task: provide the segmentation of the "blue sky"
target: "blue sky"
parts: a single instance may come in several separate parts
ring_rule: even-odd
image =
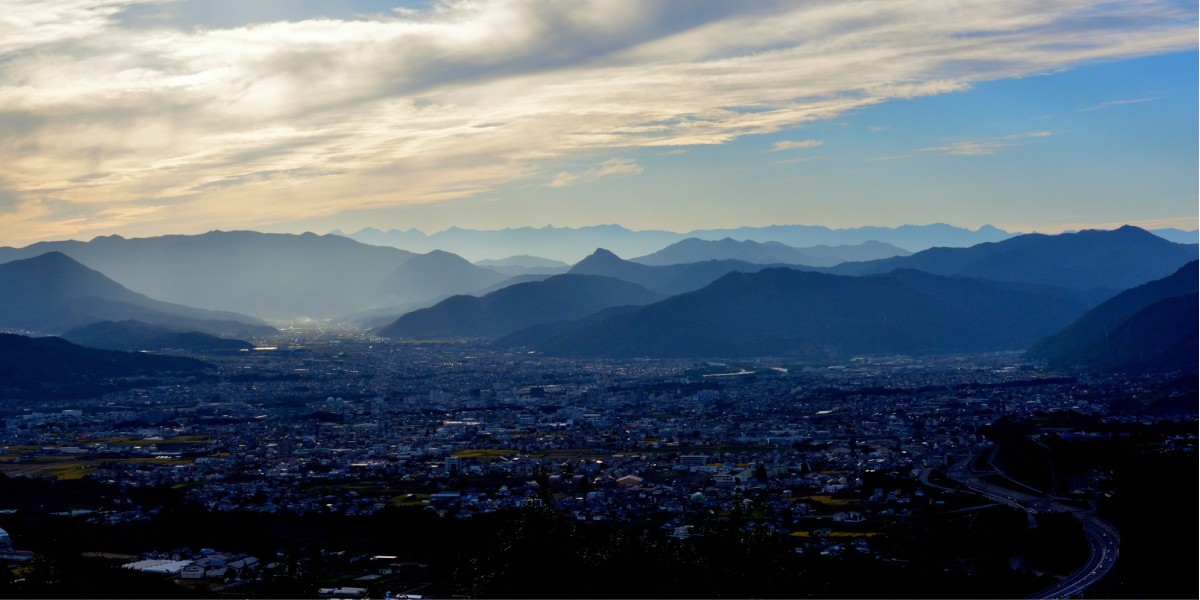
[[[986,2],[967,0],[939,6],[924,2],[543,2],[535,0],[404,2],[62,0],[55,3],[0,2],[0,142],[0,245],[111,234],[138,236],[241,228],[280,231],[415,227],[425,230],[617,223],[636,229],[687,229],[797,223],[844,227],[936,222],[1046,232],[1124,224],[1195,229],[1197,220],[1197,32],[1195,3]]]

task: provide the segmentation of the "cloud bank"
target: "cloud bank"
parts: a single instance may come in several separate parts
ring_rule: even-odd
[[[148,2],[129,0],[0,1],[0,239],[7,243],[138,230],[193,232],[216,227],[253,227],[353,210],[470,197],[522,180],[564,187],[643,168],[618,154],[641,148],[723,144],[743,136],[776,132],[880,102],[969,89],[976,82],[1046,73],[1089,62],[1149,55],[1196,47],[1195,6],[1173,2],[1101,3],[1077,0],[960,0],[944,3],[909,0],[744,3],[620,0],[562,3],[536,0],[442,1],[427,8],[352,19],[283,20],[231,28],[126,25],[121,15]],[[980,155],[1014,142],[1008,139],[932,150]],[[562,171],[564,161],[587,159],[599,166],[582,172]],[[808,141],[782,143],[789,148],[809,148]]]

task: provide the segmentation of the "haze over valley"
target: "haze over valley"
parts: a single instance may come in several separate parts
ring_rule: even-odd
[[[1196,598],[1200,403],[1200,11],[1195,2],[959,1],[461,0],[54,0],[0,0],[0,598]]]

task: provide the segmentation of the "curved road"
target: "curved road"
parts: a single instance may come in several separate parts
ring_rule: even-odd
[[[1029,598],[1047,599],[1068,598],[1079,594],[1105,576],[1113,568],[1119,553],[1119,535],[1112,525],[1093,514],[1056,502],[1054,498],[1015,490],[986,481],[972,471],[970,455],[947,470],[947,476],[964,485],[986,498],[1025,510],[1032,521],[1034,515],[1040,511],[1071,514],[1080,521],[1089,547],[1089,558],[1082,567],[1052,586],[1033,594]],[[990,472],[1009,478],[989,460]]]
[[[1106,574],[1114,566],[1119,550],[1119,539],[1105,527],[1094,523],[1089,519],[1082,521],[1083,529],[1089,543],[1089,558],[1084,566],[1055,585],[1039,592],[1029,598],[1047,599],[1070,598],[1079,594]]]

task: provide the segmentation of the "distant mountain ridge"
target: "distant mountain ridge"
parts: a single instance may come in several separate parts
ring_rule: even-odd
[[[500,341],[510,345],[519,338],[526,347],[553,355],[624,358],[637,357],[735,357],[781,355],[823,359],[870,353],[966,352],[1021,349],[1079,316],[1085,309],[1081,303],[1055,290],[1016,289],[982,280],[958,277],[949,278],[911,270],[869,277],[849,277],[783,268],[771,268],[756,272],[732,272],[703,288],[581,326],[541,327],[542,337],[525,330]]]
[[[1197,261],[1192,261],[1166,277],[1126,290],[1096,307],[1062,330],[1039,341],[1027,351],[1026,356],[1061,367],[1078,366],[1095,370],[1138,371],[1158,371],[1197,367],[1197,314],[1200,310],[1196,298],[1200,288]]]
[[[134,292],[59,252],[50,252],[31,258],[0,264],[0,327],[56,334],[78,326],[99,321],[116,321],[135,320],[158,325],[196,330],[219,335],[248,336],[276,333],[275,329],[252,317],[228,312],[212,311],[159,301]]]
[[[735,260],[758,264],[789,264],[820,267],[832,266],[849,261],[861,261],[910,255],[911,252],[895,246],[874,240],[853,245],[831,246],[825,245],[797,248],[778,242],[760,242],[727,238],[719,240],[704,240],[697,238],[687,238],[651,254],[631,259],[631,262],[654,266],[661,266],[713,260]]]
[[[474,264],[508,275],[513,276],[534,274],[553,275],[565,273],[571,266],[561,261],[526,255],[518,255],[499,259],[488,259],[477,261]]]
[[[1156,229],[1148,230],[1152,233],[1169,241],[1186,244],[1195,244],[1200,243],[1200,230],[1183,230],[1175,228],[1166,228],[1164,229]]]
[[[782,242],[690,238],[668,249],[658,243],[683,234],[632,232],[616,225],[577,229],[557,228],[502,230],[480,238],[467,229],[447,230],[462,239],[498,243],[487,247],[491,255],[508,255],[507,265],[476,265],[443,248],[419,254],[393,248],[367,245],[338,235],[274,234],[240,231],[127,239],[116,236],[100,237],[88,242],[45,242],[22,248],[0,248],[0,264],[58,250],[134,291],[165,302],[285,321],[364,315],[391,316],[459,294],[481,295],[512,284],[543,279],[560,271],[616,277],[668,295],[699,289],[731,271],[754,272],[772,264],[852,275],[885,273],[896,268],[909,268],[945,275],[961,275],[1008,282],[1059,286],[1091,295],[1093,305],[1121,290],[1164,275],[1197,255],[1196,246],[1175,244],[1137,228],[1127,227],[1108,232],[1089,231],[1051,236],[1037,234],[1023,235],[964,248],[942,247],[924,250],[910,256],[846,263],[825,267],[811,265],[852,258],[848,253],[896,252],[896,247],[863,240],[849,246],[805,246],[803,251],[824,256],[798,258],[795,247]],[[617,258],[612,252],[589,249],[586,257],[568,269],[522,250],[517,253],[500,252],[529,233],[548,244],[560,238],[579,244],[581,232],[596,238],[632,236],[641,242],[653,241],[652,254],[671,265],[648,265]],[[977,237],[1005,237],[1006,233],[988,226],[974,231],[942,225],[847,230],[794,226],[738,229],[743,236],[819,236],[833,232],[842,238],[890,231],[895,238],[918,236],[956,241]],[[107,320],[143,319],[133,313],[103,314]],[[688,247],[720,250],[715,254],[689,254]],[[748,259],[696,260],[731,255]],[[683,255],[665,258],[666,253],[678,251]],[[809,264],[788,264],[799,259]]]
[[[406,314],[376,332],[383,337],[426,339],[435,338],[497,338],[537,324],[581,318],[611,306],[648,304],[665,297],[636,284],[611,278],[589,275],[565,274],[551,277],[543,281],[522,283],[506,287],[483,296],[454,296],[431,307]]]
[[[483,267],[491,268],[502,267],[539,268],[547,268],[570,267],[567,263],[560,261],[529,255],[516,255],[500,259],[488,259],[477,261],[473,264]]]
[[[354,233],[330,232],[369,244],[401,248],[414,252],[425,252],[435,249],[450,251],[474,261],[524,254],[531,254],[569,263],[576,262],[598,248],[607,248],[622,256],[643,256],[685,239],[719,240],[729,238],[740,241],[777,242],[795,247],[855,245],[874,240],[914,251],[940,246],[962,247],[989,241],[999,241],[1017,235],[986,225],[975,230],[938,223],[927,225],[907,225],[896,227],[863,227],[842,229],[805,225],[781,225],[727,229],[698,230],[682,233],[659,230],[634,231],[618,225],[600,225],[575,228],[546,226],[541,228],[524,227],[495,230],[476,230],[453,227],[430,235],[416,229],[382,231],[375,228],[365,228]]]
[[[246,231],[216,231],[194,236],[174,235],[146,238],[98,237],[89,242],[45,242],[18,249],[0,247],[0,263],[34,256],[56,250],[136,291],[161,300],[216,310],[230,310],[270,319],[289,319],[305,316],[318,317],[345,314],[372,307],[381,280],[414,255],[408,251],[365,245],[340,236],[269,234]]]

